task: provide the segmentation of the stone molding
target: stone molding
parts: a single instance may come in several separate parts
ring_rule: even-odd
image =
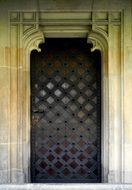
[[[18,181],[18,183],[25,182],[30,182],[30,54],[33,49],[40,51],[39,44],[44,42],[46,37],[84,37],[92,42],[93,46],[92,51],[96,50],[100,50],[102,63],[102,113],[102,159],[101,163],[102,167],[102,182],[109,182],[113,183],[122,182],[122,172],[123,168],[121,155],[123,155],[122,134],[120,130],[117,130],[119,138],[114,150],[111,145],[115,131],[113,124],[118,116],[114,114],[113,119],[110,120],[112,109],[109,105],[112,104],[109,96],[110,92],[110,69],[109,50],[111,35],[114,31],[122,35],[121,26],[123,25],[122,20],[123,15],[121,11],[99,11],[95,12],[87,11],[67,11],[63,12],[55,11],[43,11],[39,12],[31,11],[11,11],[9,14],[9,35],[11,52],[10,55],[10,63],[11,69],[15,67],[16,69],[16,73],[10,71],[11,97],[11,108],[12,106],[11,119],[14,110],[16,116],[11,124],[16,132],[11,132],[10,145],[10,155],[11,161],[9,171],[9,182],[13,182]],[[13,172],[15,168],[22,172],[18,180],[17,175]],[[115,168],[117,162],[113,163],[115,159],[120,164],[121,168]],[[122,96],[119,96],[120,101],[116,108],[121,107]],[[12,140],[16,142],[15,150],[12,144]],[[115,44],[116,51],[118,48],[120,53],[121,48]],[[116,81],[119,89],[121,89],[120,82]],[[123,118],[119,118],[119,126]],[[111,154],[114,154],[112,160],[110,161]],[[14,102],[17,97],[17,101],[15,104]],[[15,157],[16,162],[12,161]],[[116,36],[120,39],[122,36]],[[15,96],[12,95],[16,92]],[[15,90],[13,89],[15,84]],[[117,61],[118,63],[121,58]],[[120,70],[121,65],[119,65]],[[121,147],[121,149],[117,148]],[[117,151],[117,153],[113,152]]]
[[[108,138],[109,134],[108,130],[109,126],[109,118],[108,113],[109,115],[108,101],[109,103],[108,95],[108,91],[109,91],[108,87],[109,83],[107,78],[106,80],[106,76],[108,76],[108,38],[106,34],[100,29],[95,29],[95,30],[90,32],[88,35],[87,42],[91,41],[93,46],[91,49],[91,51],[99,50],[101,53],[101,61],[102,65],[101,70],[101,86],[103,86],[102,90],[101,91],[101,99],[103,99],[102,104],[101,102],[102,111],[101,111],[103,116],[101,120],[101,136],[103,140],[101,140],[101,155],[102,163],[104,166],[104,168],[102,170],[102,181],[107,182],[109,181],[108,178],[110,170],[109,165],[109,151]]]

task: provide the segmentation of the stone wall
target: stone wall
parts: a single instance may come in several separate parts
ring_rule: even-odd
[[[30,174],[29,170],[30,166],[30,90],[29,80],[30,70],[30,54],[31,50],[35,49],[39,50],[38,44],[44,41],[45,37],[83,37],[89,40],[93,43],[93,49],[100,49],[102,57],[102,182],[117,183],[131,183],[132,179],[132,167],[131,163],[132,157],[132,119],[131,115],[132,95],[132,62],[132,4],[131,0],[111,0],[110,2],[107,0],[94,1],[76,0],[63,1],[57,0],[39,0],[39,3],[35,0],[25,0],[21,1],[17,0],[12,1],[8,0],[0,0],[0,6],[1,10],[0,15],[0,84],[1,88],[0,93],[0,177],[0,183],[13,183],[30,182]]]

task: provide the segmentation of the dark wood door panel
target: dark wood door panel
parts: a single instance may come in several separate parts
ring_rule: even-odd
[[[41,53],[33,53],[31,57],[31,176],[32,182],[90,182],[100,182],[101,175],[100,166],[100,121],[100,62],[96,63],[85,42],[80,42],[81,40],[71,40],[58,40],[58,43],[54,43],[54,40],[47,40]]]

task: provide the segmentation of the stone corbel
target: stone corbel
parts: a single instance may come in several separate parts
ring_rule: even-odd
[[[45,41],[44,33],[38,29],[32,29],[26,33],[23,37],[23,43],[24,49],[29,51],[30,52],[33,50],[37,50],[39,52],[42,50],[39,48],[39,44],[44,43]]]
[[[105,32],[104,34],[104,31],[100,29],[95,29],[97,30],[92,31],[89,33],[88,34],[87,39],[87,43],[90,43],[88,42],[92,43],[93,47],[91,49],[92,52],[96,50],[100,50],[101,52],[105,52],[103,51],[107,52],[108,48],[108,38],[106,34]]]

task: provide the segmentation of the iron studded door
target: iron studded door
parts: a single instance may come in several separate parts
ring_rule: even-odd
[[[31,61],[31,178],[32,182],[40,183],[51,182],[96,182],[100,182],[101,175],[100,168],[100,91],[100,66],[99,62],[95,61],[87,46],[88,46],[84,40],[61,40],[47,40],[44,46],[41,53],[32,52]]]

